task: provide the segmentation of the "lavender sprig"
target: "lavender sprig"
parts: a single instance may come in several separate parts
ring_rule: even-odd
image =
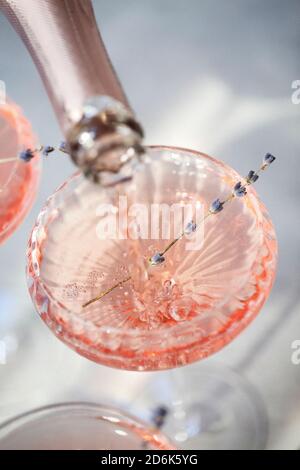
[[[19,152],[18,156],[5,158],[0,160],[0,164],[2,164],[12,162],[19,160],[20,160],[25,163],[28,163],[40,153],[45,157],[48,157],[49,154],[54,152],[55,151],[59,151],[68,154],[68,148],[66,143],[62,141],[58,147],[54,147],[49,145],[43,146],[42,144],[40,147],[33,149],[29,148],[23,149],[23,150]]]
[[[272,154],[268,153],[263,157],[263,162],[257,171],[250,170],[246,177],[243,178],[245,182],[238,181],[234,186],[231,192],[225,200],[220,200],[220,198],[215,199],[211,204],[208,210],[201,221],[203,223],[208,217],[213,216],[219,213],[223,210],[225,205],[237,198],[244,197],[247,193],[247,187],[256,182],[263,171],[265,171],[276,158]],[[185,236],[195,232],[198,228],[197,224],[193,221],[190,221],[180,235],[169,243],[162,252],[158,252],[148,258],[149,266],[157,266],[162,264],[166,261],[165,255],[175,244]],[[101,294],[82,305],[83,308],[101,299],[116,288],[121,285],[130,280],[131,276],[128,277],[114,285],[109,289],[101,293]]]

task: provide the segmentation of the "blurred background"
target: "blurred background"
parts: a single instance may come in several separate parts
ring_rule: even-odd
[[[234,342],[205,362],[207,366],[216,363],[235,369],[253,385],[265,404],[269,425],[267,449],[294,449],[300,446],[300,366],[292,363],[292,342],[300,338],[300,249],[299,201],[300,197],[299,165],[300,145],[300,105],[292,102],[292,82],[300,79],[300,0],[246,0],[221,2],[216,0],[154,0],[148,1],[94,0],[94,6],[100,30],[113,63],[134,109],[144,126],[149,144],[168,144],[200,150],[224,161],[243,174],[256,166],[266,152],[272,152],[278,159],[266,177],[257,183],[257,189],[273,220],[279,241],[279,265],[277,279],[270,298],[257,319]],[[56,339],[35,313],[27,290],[24,272],[27,240],[36,217],[46,199],[60,183],[75,170],[67,158],[58,155],[45,160],[39,193],[31,214],[13,236],[0,247],[0,340],[6,344],[7,355],[6,364],[0,365],[0,421],[36,406],[68,400],[123,403],[130,402],[151,374],[120,371],[96,365],[74,353]],[[26,50],[6,19],[0,15],[0,79],[6,83],[7,95],[22,107],[41,143],[55,145],[59,143],[62,136],[40,79]]]

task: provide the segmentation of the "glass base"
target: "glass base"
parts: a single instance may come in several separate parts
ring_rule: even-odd
[[[191,366],[166,373],[150,374],[145,387],[132,402],[133,404],[130,411],[150,422],[160,422],[160,430],[171,439],[176,447],[183,449],[216,450],[248,450],[265,449],[268,433],[268,421],[264,404],[254,387],[238,374],[225,366],[221,365],[205,365]]]

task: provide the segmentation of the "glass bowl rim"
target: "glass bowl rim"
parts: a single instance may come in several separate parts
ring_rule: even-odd
[[[108,405],[82,401],[76,401],[72,402],[61,402],[38,407],[19,414],[0,423],[0,443],[1,445],[1,440],[8,436],[20,427],[24,425],[36,422],[38,419],[50,417],[57,412],[60,417],[66,412],[71,411],[77,412],[75,411],[93,411],[98,414],[111,413],[119,416],[121,424],[125,422],[137,426],[140,431],[143,431],[162,444],[164,449],[172,450],[174,447],[167,437],[159,431],[139,418],[132,415],[131,414],[118,409],[117,407]]]
[[[145,330],[130,328],[124,329],[107,325],[98,326],[90,320],[81,318],[70,309],[66,307],[49,292],[40,276],[39,262],[35,261],[38,265],[36,269],[38,273],[34,273],[35,280],[38,284],[39,289],[42,289],[43,293],[51,305],[68,314],[70,319],[75,319],[76,323],[87,327],[93,332],[99,335],[103,333],[113,337],[114,335],[121,334],[123,338],[136,338],[145,337],[148,339],[158,339],[162,337],[162,328],[150,330]],[[27,274],[33,250],[31,246],[34,241],[35,234],[41,227],[41,216],[46,213],[49,206],[58,193],[68,187],[78,178],[85,178],[80,171],[76,171],[60,185],[48,198],[42,208],[30,235],[27,252]],[[164,145],[149,145],[145,148],[156,151],[163,150],[175,152],[187,153],[199,158],[203,157],[215,164],[220,165],[226,170],[233,171],[237,176],[237,182],[241,177],[238,172],[233,168],[221,161],[202,152],[180,147]],[[163,329],[163,331],[171,334],[176,332],[182,334],[190,334],[191,328],[196,327],[203,317],[196,317],[188,321],[184,321]],[[253,196],[259,205],[267,213],[266,209],[253,186],[250,186],[247,190],[247,194]],[[274,273],[271,285],[266,292],[266,299],[271,289],[275,277]],[[32,300],[40,316],[43,317],[34,300]],[[260,310],[261,306],[259,306],[258,311]]]
[[[36,198],[41,176],[42,160],[39,155],[37,155],[29,162],[23,162],[19,159],[17,160],[11,173],[10,178],[13,177],[19,167],[24,164],[32,166],[37,173],[37,177],[30,183],[28,192],[30,196],[26,200],[16,217],[11,220],[10,222],[1,233],[1,237],[6,240],[5,234],[15,230],[13,229],[18,226],[25,218],[33,204]],[[27,118],[23,113],[22,109],[14,101],[7,99],[6,103],[0,106],[0,111],[1,113],[1,108],[6,106],[15,113],[18,114],[13,116],[13,118],[16,124],[16,132],[18,136],[18,153],[25,148],[20,143],[24,127],[26,127],[26,134],[29,134],[32,141],[36,143],[38,139],[33,131],[30,121]],[[18,116],[22,118],[22,123],[17,121]]]

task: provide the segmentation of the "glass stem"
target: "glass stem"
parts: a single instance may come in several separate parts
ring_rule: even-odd
[[[79,119],[83,102],[88,98],[95,95],[109,95],[128,106],[127,100],[106,51],[98,29],[91,1],[71,0],[0,0],[0,7],[24,42],[30,53],[41,76],[63,132],[66,133],[73,122]]]
[[[185,395],[186,391],[185,388],[185,384],[183,375],[180,370],[172,369],[167,372],[169,375],[170,382],[173,387],[173,401],[171,405],[171,409],[173,414],[173,437],[177,441],[184,441],[187,437],[187,423],[186,410]]]

